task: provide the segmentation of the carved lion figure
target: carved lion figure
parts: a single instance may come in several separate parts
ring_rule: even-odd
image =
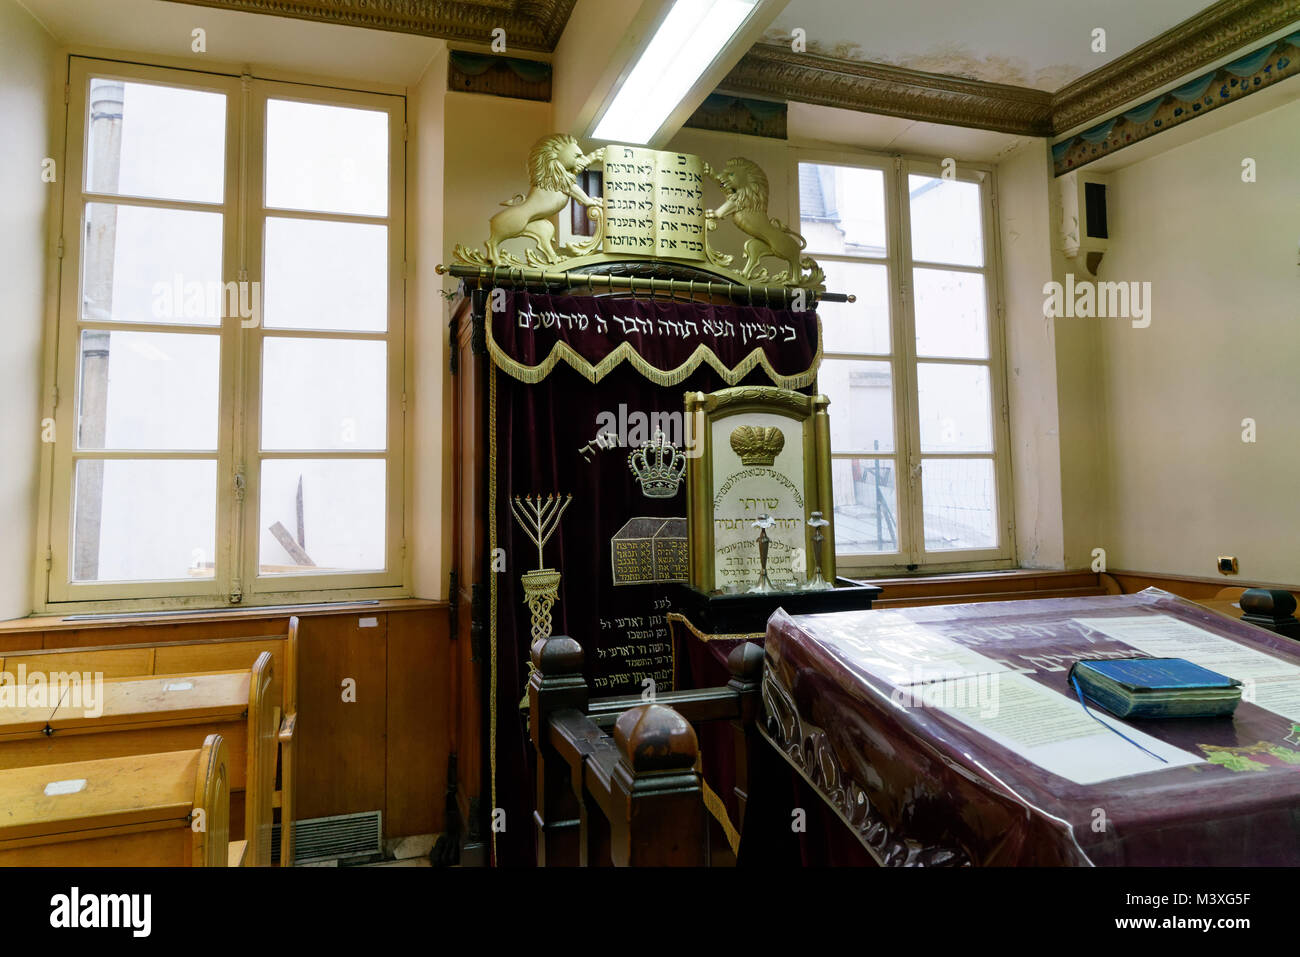
[[[728,195],[720,207],[705,211],[706,219],[714,223],[730,218],[736,226],[750,237],[744,244],[746,259],[742,274],[745,279],[754,278],[761,260],[769,256],[783,260],[787,270],[772,277],[773,282],[800,283],[802,270],[807,269],[814,274],[821,272],[812,258],[800,256],[806,244],[803,238],[777,219],[769,217],[767,212],[769,189],[767,177],[755,162],[737,156],[729,160],[720,172],[706,166],[705,170]]]
[[[589,209],[589,215],[600,208],[600,201],[589,198],[578,185],[576,175],[592,163],[603,159],[604,149],[584,155],[577,140],[569,134],[553,134],[538,141],[531,149],[528,159],[530,189],[527,196],[520,194],[501,204],[505,208],[490,218],[490,234],[486,244],[486,255],[459,247],[456,252],[468,261],[495,265],[512,261],[500,248],[503,242],[518,237],[529,237],[536,243],[536,257],[547,263],[557,263],[561,259],[555,247],[555,226],[549,219],[563,209],[571,198]]]

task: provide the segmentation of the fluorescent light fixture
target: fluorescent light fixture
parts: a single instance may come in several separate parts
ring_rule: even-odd
[[[601,118],[592,135],[598,140],[635,144],[646,144],[735,35],[758,4],[759,0],[675,0],[674,4]]]

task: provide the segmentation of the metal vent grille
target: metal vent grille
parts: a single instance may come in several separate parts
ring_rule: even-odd
[[[295,828],[294,864],[299,864],[322,860],[383,854],[382,822],[381,811],[375,811],[296,821]],[[272,859],[279,861],[281,829],[277,823],[272,830]]]

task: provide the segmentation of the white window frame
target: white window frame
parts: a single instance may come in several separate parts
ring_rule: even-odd
[[[957,162],[952,178],[981,184],[984,266],[971,267],[922,262],[915,265],[984,274],[987,302],[993,453],[921,453],[917,382],[910,218],[906,185],[908,174],[941,176],[944,161],[930,157],[792,149],[790,180],[795,223],[802,222],[799,164],[813,164],[879,170],[885,181],[886,254],[880,257],[809,252],[817,260],[885,266],[889,290],[890,355],[824,351],[822,358],[890,362],[894,416],[894,452],[833,451],[832,459],[875,459],[894,461],[899,549],[891,552],[837,552],[837,568],[846,575],[928,573],[1003,569],[1016,566],[1010,439],[1008,429],[1002,296],[995,171],[985,164]],[[997,545],[992,548],[928,551],[924,548],[922,485],[922,459],[992,459],[994,466]],[[926,359],[922,361],[982,366],[984,360]]]
[[[77,56],[69,58],[68,102],[58,306],[51,321],[55,355],[54,381],[46,390],[53,398],[56,442],[42,463],[42,521],[38,527],[37,611],[135,610],[252,605],[406,597],[405,460],[406,325],[405,318],[405,98],[401,96]],[[221,348],[217,476],[215,575],[210,578],[115,582],[73,582],[71,574],[75,463],[81,459],[194,459],[196,452],[77,451],[76,429],[80,330],[88,328],[134,331],[178,331],[167,323],[82,321],[79,307],[82,270],[83,211],[87,201],[221,212],[223,216],[222,282],[262,281],[263,226],[266,215],[348,222],[382,222],[388,226],[389,283],[387,332],[374,334],[243,328],[238,316],[224,318],[219,327],[183,327],[190,334],[218,334]],[[94,194],[85,190],[89,82],[94,77],[212,91],[226,94],[225,188],[221,202],[212,204]],[[262,459],[377,458],[386,459],[384,571],[259,576],[259,478]],[[260,450],[261,357],[264,338],[278,335],[293,338],[380,339],[388,344],[387,450],[381,453],[323,450],[265,453]],[[263,209],[265,119],[267,98],[359,107],[388,113],[389,157],[389,206],[386,218]]]

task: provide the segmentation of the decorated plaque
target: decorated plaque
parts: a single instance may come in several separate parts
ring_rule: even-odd
[[[724,389],[711,394],[688,393],[685,399],[687,418],[700,431],[702,452],[688,467],[688,509],[691,585],[704,592],[741,593],[822,587],[835,576],[834,561],[828,399],[779,388],[755,386]]]

